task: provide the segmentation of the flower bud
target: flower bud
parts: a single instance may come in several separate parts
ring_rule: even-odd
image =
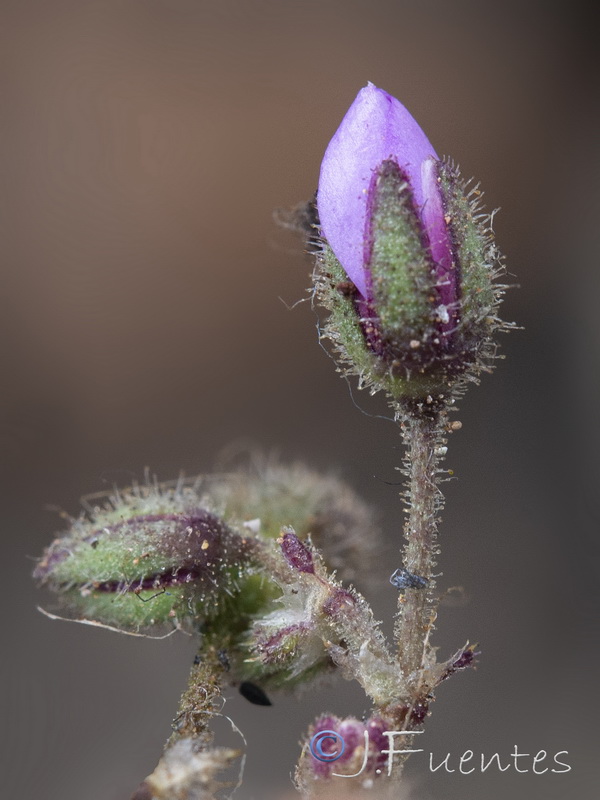
[[[310,574],[315,574],[314,562],[311,551],[296,535],[291,528],[283,531],[281,539],[281,547],[282,553],[289,566],[298,571]]]
[[[328,576],[320,558],[310,547],[299,539],[291,528],[286,528],[279,539],[280,553],[273,562],[275,578],[282,592],[274,603],[275,609],[255,619],[252,629],[242,640],[242,647],[249,656],[235,666],[245,679],[254,680],[267,687],[292,687],[332,668],[333,664],[323,640],[335,635],[322,608],[327,599],[338,588]]]
[[[290,688],[330,671],[334,666],[339,667],[346,678],[357,678],[369,696],[379,703],[386,702],[400,692],[398,666],[391,658],[383,636],[368,604],[353,588],[345,589],[327,569],[320,555],[311,544],[303,542],[287,527],[278,541],[281,546],[280,554],[273,554],[272,573],[282,592],[274,601],[272,611],[255,617],[252,630],[241,637],[238,649],[246,650],[248,657],[235,663],[235,671],[246,680],[257,682],[267,688],[284,686]]]
[[[251,648],[252,658],[247,658],[240,673],[255,680],[267,688],[291,688],[308,681],[332,668],[333,664],[326,651],[314,620],[307,617],[275,613],[257,623],[251,636],[247,637],[247,647]]]
[[[167,623],[177,625],[187,619],[198,620],[214,617],[222,611],[223,601],[233,594],[232,587],[239,586],[242,575],[250,571],[257,560],[259,544],[252,536],[240,536],[213,513],[197,505],[189,506],[177,492],[158,493],[148,488],[143,503],[138,495],[121,494],[113,507],[96,510],[91,519],[83,518],[73,523],[71,530],[50,545],[35,570],[34,577],[59,594],[61,602],[82,617],[125,629],[135,629]]]
[[[336,571],[339,580],[365,584],[373,573],[380,544],[380,532],[375,524],[371,510],[347,484],[333,476],[317,472],[297,463],[290,466],[271,462],[260,465],[256,471],[245,470],[226,476],[211,486],[210,495],[223,517],[237,530],[245,530],[250,525],[256,526],[260,538],[277,539],[284,525],[293,528],[299,538],[304,542],[309,534],[312,542],[321,553],[328,568]]]
[[[362,384],[387,391],[394,401],[443,397],[464,387],[465,375],[475,376],[485,367],[492,354],[492,334],[500,325],[495,315],[503,288],[492,283],[498,272],[498,256],[491,240],[490,218],[477,213],[477,188],[468,193],[456,167],[440,159],[420,127],[399,101],[371,84],[360,91],[326,150],[321,170],[316,204],[324,246],[317,258],[317,296],[331,314],[325,334],[332,340],[348,372],[359,374]]]
[[[389,747],[389,739],[383,733],[393,728],[393,723],[379,716],[373,716],[364,721],[351,717],[341,719],[332,715],[323,715],[310,727],[308,743],[299,766],[297,777],[304,788],[315,780],[330,779],[333,775],[354,776],[363,781],[375,778],[386,773],[387,755],[386,751]]]

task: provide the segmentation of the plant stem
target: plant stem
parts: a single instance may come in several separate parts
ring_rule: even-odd
[[[213,736],[210,726],[211,719],[219,710],[223,669],[215,649],[209,646],[201,649],[191,669],[188,686],[181,697],[177,715],[173,723],[173,732],[166,744],[163,755],[153,773],[146,778],[133,794],[130,800],[215,800],[215,792],[227,785],[218,780],[219,773],[230,765],[240,756],[240,752],[232,749],[211,747]]]
[[[199,749],[207,747],[212,741],[213,735],[210,729],[210,720],[219,709],[219,701],[221,697],[221,685],[224,668],[219,661],[218,656],[214,648],[203,648],[196,657],[189,676],[188,685],[181,697],[179,703],[178,712],[173,722],[173,731],[166,745],[167,749],[182,738],[190,738],[195,739]]]
[[[408,512],[408,517],[404,527],[406,542],[404,549],[404,568],[410,573],[426,580],[428,584],[423,588],[406,588],[399,598],[399,614],[395,630],[401,669],[412,691],[418,690],[421,670],[427,666],[433,656],[429,642],[429,638],[436,616],[435,581],[432,576],[437,550],[437,528],[440,511],[443,505],[443,496],[439,488],[439,462],[445,451],[442,447],[446,418],[446,413],[438,411],[427,415],[419,408],[403,419],[402,432],[407,449],[403,470],[408,479],[404,499]]]

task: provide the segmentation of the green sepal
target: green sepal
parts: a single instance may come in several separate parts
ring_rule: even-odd
[[[374,309],[382,339],[397,348],[410,351],[410,342],[414,340],[422,341],[430,338],[435,329],[433,315],[435,294],[433,265],[427,251],[423,246],[423,233],[407,182],[395,162],[387,161],[382,164],[373,177],[368,237],[369,259],[367,267],[370,278]]]

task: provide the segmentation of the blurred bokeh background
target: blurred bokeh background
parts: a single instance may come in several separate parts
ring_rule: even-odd
[[[419,746],[439,757],[464,753],[568,752],[569,774],[502,773],[432,774],[417,756],[407,769],[420,800],[593,797],[598,661],[599,394],[598,277],[598,68],[594,60],[595,28],[583,2],[395,0],[105,0],[2,0],[1,244],[2,248],[1,378],[3,652],[0,660],[3,784],[8,796],[54,800],[123,800],[155,766],[192,658],[194,644],[182,636],[156,643],[46,619],[35,608],[48,599],[31,582],[32,563],[62,524],[57,510],[77,514],[80,496],[141,478],[146,465],[161,479],[210,471],[224,446],[242,439],[341,474],[377,508],[386,538],[380,590],[370,596],[388,631],[396,597],[386,578],[397,563],[400,510],[397,494],[399,439],[380,402],[359,395],[360,413],[317,342],[314,314],[304,302],[310,267],[295,236],[274,226],[272,209],[291,206],[313,195],[323,150],[359,88],[370,80],[403,100],[437,147],[482,182],[489,208],[501,207],[494,224],[514,284],[502,311],[525,328],[502,341],[506,359],[462,403],[463,430],[452,437],[448,463],[459,479],[449,484],[442,531],[441,586],[463,585],[467,602],[442,611],[435,640],[446,654],[468,639],[481,643],[481,665],[443,685]],[[275,798],[288,791],[300,736],[319,711],[359,714],[367,708],[358,688],[345,683],[258,709],[229,691],[227,709],[249,741],[243,800]]]

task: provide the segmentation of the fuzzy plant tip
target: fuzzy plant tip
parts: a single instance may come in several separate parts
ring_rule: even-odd
[[[462,392],[467,382],[489,368],[495,352],[494,333],[503,326],[496,313],[504,288],[494,281],[501,272],[501,262],[493,240],[490,215],[479,212],[480,189],[468,186],[453,163],[440,159],[423,130],[399,100],[370,83],[359,92],[329,144],[321,165],[314,226],[321,236],[315,276],[317,298],[331,314],[323,334],[331,340],[344,372],[358,375],[362,385],[386,391],[394,403],[432,398],[439,404]]]

